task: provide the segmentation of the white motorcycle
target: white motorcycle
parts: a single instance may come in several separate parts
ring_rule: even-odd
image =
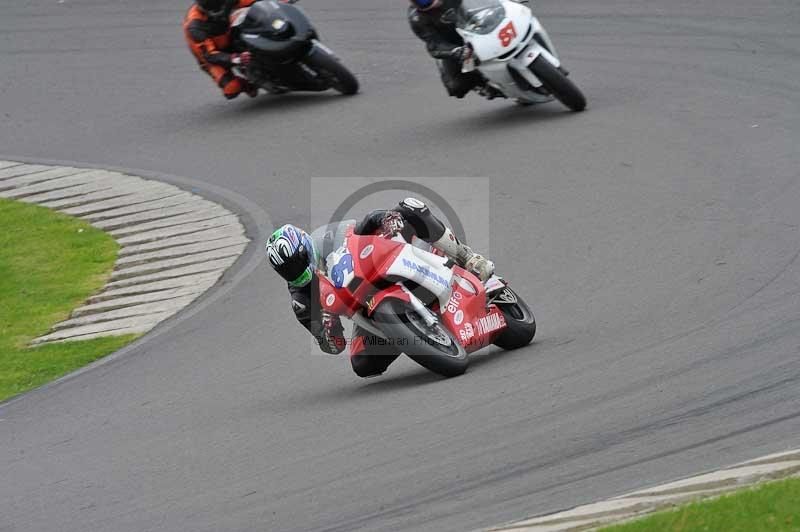
[[[473,52],[471,57],[464,62],[463,71],[467,73],[476,69],[487,79],[489,84],[507,97],[523,105],[543,103],[557,99],[571,110],[580,111],[586,107],[586,99],[579,89],[567,78],[568,72],[563,68],[548,34],[527,6],[511,0],[463,0],[455,15],[456,29]]]

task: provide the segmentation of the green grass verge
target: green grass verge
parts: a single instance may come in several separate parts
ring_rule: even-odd
[[[0,401],[54,379],[114,351],[134,339],[133,335],[47,345],[31,348],[27,347],[30,340],[47,332],[52,325],[67,318],[72,310],[103,286],[111,271],[118,251],[118,245],[110,236],[82,221],[45,208],[0,198],[0,310]]]
[[[673,510],[657,513],[645,518],[620,525],[603,528],[600,532],[656,532],[660,531],[679,532],[701,531],[706,532],[753,532],[800,531],[800,479],[792,478],[758,485],[754,488],[735,492],[717,499],[692,503]]]

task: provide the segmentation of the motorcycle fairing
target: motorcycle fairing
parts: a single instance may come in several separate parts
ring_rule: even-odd
[[[494,305],[490,305],[488,315],[486,311],[486,296],[484,292],[478,291],[469,285],[479,281],[466,271],[455,273],[451,296],[445,305],[440,308],[441,318],[447,328],[455,334],[456,338],[468,352],[476,351],[494,342],[498,335],[506,326],[505,318],[500,310]],[[473,319],[467,319],[471,315]],[[473,277],[474,281],[468,278]]]
[[[453,271],[445,265],[449,259],[409,245],[405,245],[386,271],[386,275],[410,280],[432,293],[439,301],[440,305],[444,305],[450,299],[451,286]]]
[[[320,248],[329,254],[324,261],[325,271],[318,270],[320,302],[322,309],[333,314],[349,317],[363,328],[379,335],[380,331],[371,319],[381,302],[389,298],[402,300],[418,310],[419,314],[432,322],[439,320],[468,352],[480,349],[494,342],[507,325],[504,316],[495,303],[487,303],[487,285],[495,292],[506,285],[500,277],[494,276],[485,285],[473,274],[457,266],[449,267],[447,258],[416,247],[402,240],[387,239],[373,235],[355,235],[352,223],[336,243],[339,247],[331,251]],[[404,285],[407,280],[424,289],[435,297],[431,305],[427,305],[418,298],[414,290]]]
[[[233,27],[237,29],[241,39],[256,50],[275,60],[289,60],[308,52],[310,40],[316,37],[316,33],[309,20],[299,8],[291,4],[279,3],[271,0],[257,2],[232,14]]]
[[[530,40],[532,33],[529,33],[530,25],[526,23],[523,27],[517,26],[518,21],[526,19],[522,15],[528,8],[520,4],[512,2],[504,5],[506,16],[492,31],[486,34],[473,33],[456,27],[456,31],[463,37],[469,36],[469,41],[473,44],[476,55],[481,62],[496,60],[507,60],[523,44],[523,39]],[[509,24],[514,24],[515,37],[511,40],[507,46],[503,46],[500,35]]]
[[[554,66],[559,67],[561,63],[556,54],[555,49],[546,31],[527,6],[514,2],[503,2],[507,17],[489,34],[477,34],[457,27],[458,33],[472,46],[480,62],[479,68],[492,85],[510,98],[515,98],[533,103],[545,103],[553,100],[552,95],[539,93],[535,89],[542,88],[542,83],[528,67],[540,55],[545,56]],[[513,21],[516,35],[507,47],[502,46],[500,33]],[[525,80],[534,90],[526,90],[520,86],[511,74],[510,69],[517,75]],[[521,27],[516,26],[521,22],[529,18],[530,22]],[[475,68],[468,64],[467,68]]]

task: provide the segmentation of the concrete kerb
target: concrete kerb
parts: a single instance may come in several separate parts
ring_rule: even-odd
[[[116,229],[128,233],[151,229],[154,223],[165,224],[169,227],[190,225],[214,217],[236,217],[232,212],[221,206],[191,193],[184,193],[174,186],[116,172],[75,168],[71,166],[58,166],[40,171],[43,165],[21,165],[4,168],[4,188],[0,196],[30,203],[41,203],[41,199],[58,197],[68,190],[70,195],[86,195],[102,190],[131,191],[126,197],[134,207],[114,209],[117,216],[100,217],[89,214],[72,214],[113,235]],[[144,291],[134,296],[107,297],[103,303],[87,303],[72,312],[70,318],[52,326],[50,333],[33,340],[33,344],[86,339],[86,326],[97,323],[124,320],[129,325],[123,326],[118,323],[108,325],[103,329],[117,335],[133,332],[140,333],[155,325],[154,315],[161,319],[179,311],[217,282],[202,273],[187,275],[193,284],[190,290]],[[232,263],[244,250],[249,240],[243,236],[231,239],[212,239],[210,244],[202,239],[194,244],[160,248],[155,250],[117,258],[111,280],[125,278],[140,282],[137,278],[190,265],[207,263],[223,258],[231,258]],[[152,191],[178,198],[170,202],[153,198]],[[237,219],[230,224],[243,233]],[[91,336],[102,335],[100,330]]]
[[[723,469],[675,481],[562,511],[530,518],[487,529],[483,532],[570,532],[595,530],[605,526],[643,517],[651,513],[667,509],[689,502],[721,495],[766,481],[798,476],[800,472],[800,449],[774,454],[733,465]]]
[[[266,212],[248,198],[218,186],[187,178],[157,172],[106,165],[79,163],[72,161],[38,159],[0,154],[0,176],[7,170],[25,164],[40,166],[39,171],[47,170],[49,166],[68,166],[90,170],[117,172],[172,185],[188,192],[195,193],[236,213],[247,237],[251,242],[240,256],[233,259],[227,258],[209,263],[207,269],[197,265],[175,270],[173,276],[160,279],[142,278],[141,281],[148,283],[178,278],[189,273],[200,273],[217,281],[213,288],[204,292],[188,307],[159,321],[146,335],[113,354],[97,361],[50,383],[0,404],[0,410],[10,404],[29,399],[40,394],[49,394],[61,384],[100,367],[118,363],[140,351],[140,347],[193,316],[227,293],[257,267],[263,259],[261,244],[271,232],[272,224]],[[220,229],[232,224],[232,220],[226,217],[204,222],[204,227],[195,228],[178,234],[186,235],[209,229]],[[151,231],[150,234],[131,235],[123,245],[139,244],[158,240],[160,231]],[[132,283],[118,283],[113,289],[131,287]],[[109,199],[120,196],[99,194],[91,200],[98,201],[102,195]],[[67,201],[70,206],[82,205],[81,202]]]

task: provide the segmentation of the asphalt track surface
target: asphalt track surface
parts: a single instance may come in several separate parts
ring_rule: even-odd
[[[226,102],[191,61],[178,26],[187,4],[171,0],[123,2],[77,0],[2,2],[0,22],[0,151],[3,156],[69,160],[191,177],[198,188],[233,197],[256,239],[270,227],[252,206],[261,206],[273,222],[303,222],[309,217],[310,176],[485,176],[492,179],[492,253],[500,269],[532,303],[541,329],[533,346],[515,352],[478,354],[466,376],[444,381],[403,359],[379,379],[363,381],[353,375],[345,358],[309,357],[305,334],[293,320],[283,285],[259,259],[255,245],[212,302],[109,362],[0,407],[0,531],[325,531],[466,530],[586,502],[798,445],[800,430],[800,155],[800,11],[796,1],[657,1],[583,0],[542,3],[535,8],[591,104],[586,114],[570,114],[556,104],[524,109],[500,102],[446,99],[430,62],[406,25],[402,0],[302,0],[325,37],[362,79],[363,93],[355,98],[307,95]]]

